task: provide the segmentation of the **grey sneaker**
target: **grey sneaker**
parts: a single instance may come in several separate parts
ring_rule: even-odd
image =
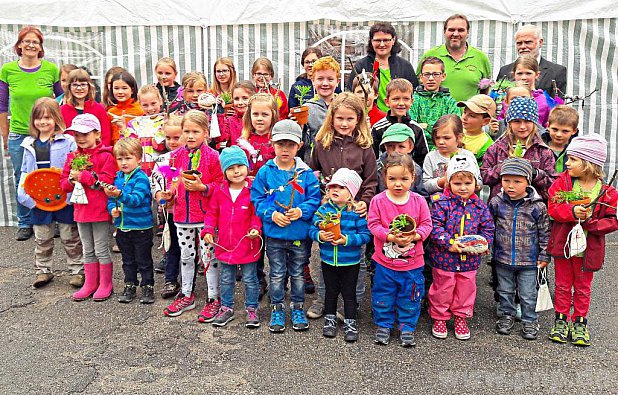
[[[505,315],[501,317],[500,317],[496,324],[496,332],[503,335],[510,335],[514,325],[514,317],[508,316],[509,315]]]
[[[324,313],[324,301],[318,297],[313,302],[309,309],[308,309],[306,314],[308,318],[315,319],[320,318]]]
[[[347,342],[356,342],[358,339],[358,333],[357,324],[355,319],[345,319],[344,322],[344,340]]]
[[[378,327],[376,331],[375,336],[374,342],[377,344],[386,345],[388,345],[390,341],[390,335],[391,331],[390,328],[388,328]]]
[[[538,333],[539,329],[539,325],[538,322],[522,322],[522,329],[521,334],[522,338],[526,339],[527,340],[536,340],[537,338]]]
[[[411,347],[416,346],[416,344],[414,332],[405,331],[400,333],[400,345],[403,347]]]
[[[234,313],[233,309],[230,308],[222,305],[219,311],[212,322],[212,326],[222,327],[224,326],[234,318]]]
[[[335,338],[337,333],[337,321],[335,315],[330,314],[326,314],[324,318],[323,335],[324,337],[331,338]]]
[[[142,295],[140,301],[140,303],[145,304],[150,304],[154,303],[155,299],[154,294],[154,286],[150,285],[146,285],[142,287]]]

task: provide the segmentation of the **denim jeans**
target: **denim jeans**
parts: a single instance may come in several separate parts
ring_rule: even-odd
[[[152,228],[144,230],[133,230],[124,232],[117,229],[116,237],[116,241],[121,253],[122,259],[122,266],[126,283],[130,283],[143,286],[147,285],[154,286],[154,276],[152,255],[153,237],[153,230]],[[138,282],[138,271],[141,276],[141,283]]]
[[[242,273],[242,281],[245,287],[245,308],[258,308],[258,298],[259,290],[257,274],[257,262],[252,263],[242,264],[238,265],[241,269]],[[221,302],[222,306],[228,307],[233,309],[234,305],[234,300],[235,278],[237,265],[228,263],[220,261],[221,265]]]
[[[496,263],[495,265],[498,283],[497,292],[499,296],[500,310],[500,314],[515,317],[516,313],[515,300],[516,289],[519,293],[522,315],[522,322],[536,322],[538,318],[536,311],[537,293],[537,271],[536,267],[514,267]]]
[[[8,138],[8,151],[14,172],[14,178],[16,190],[19,184],[21,175],[21,165],[22,165],[24,149],[21,144],[27,135],[23,135],[11,132],[10,131]],[[18,202],[16,204],[17,210],[18,228],[32,228],[32,223],[30,209]]]
[[[271,304],[276,304],[283,303],[285,294],[284,285],[286,273],[290,275],[291,291],[291,301],[295,303],[304,303],[305,298],[304,287],[304,266],[306,250],[305,249],[305,240],[292,241],[273,238],[268,237],[266,241],[266,253],[269,260],[270,270],[270,290]]]

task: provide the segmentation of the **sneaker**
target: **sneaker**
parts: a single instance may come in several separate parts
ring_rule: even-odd
[[[345,319],[344,322],[344,340],[347,342],[356,342],[358,339],[358,332],[357,323],[355,319]]]
[[[432,328],[432,335],[437,338],[442,339],[448,338],[447,337],[448,333],[446,323],[446,321],[442,320],[434,320]]]
[[[467,324],[466,319],[467,318],[463,317],[455,316],[455,335],[456,339],[461,340],[466,340],[470,338],[470,331]]]
[[[250,307],[246,309],[246,320],[245,327],[250,328],[259,328],[260,326],[260,320],[257,308]]]
[[[161,293],[161,297],[165,299],[176,296],[180,290],[180,286],[178,282],[166,282],[163,287]]]
[[[314,294],[315,292],[315,285],[312,279],[310,274],[310,270],[309,266],[305,266],[304,269],[304,290],[306,294]]]
[[[129,303],[133,301],[135,299],[136,295],[136,285],[132,283],[125,283],[123,293],[119,296],[118,301],[118,302],[123,303]]]
[[[268,292],[268,288],[266,283],[265,282],[259,284],[259,288],[258,301],[261,301],[266,293]]]
[[[154,292],[154,286],[150,285],[146,285],[142,287],[142,294],[140,299],[140,303],[145,304],[150,304],[154,303],[155,299]]]
[[[328,314],[324,316],[323,336],[329,338],[335,338],[337,333],[337,321],[335,315],[331,314]]]
[[[304,331],[309,328],[309,324],[305,313],[304,308],[302,303],[291,303],[290,306],[291,313],[292,327],[295,331]]]
[[[400,345],[403,347],[411,347],[416,346],[416,344],[414,332],[408,331],[404,331],[400,333]]]
[[[521,334],[522,338],[526,339],[527,340],[536,340],[537,338],[538,333],[539,329],[539,325],[538,322],[522,322],[522,329]]]
[[[307,317],[314,319],[320,318],[324,313],[324,301],[318,297],[318,298],[315,299],[310,307],[307,311]]]
[[[212,322],[212,326],[222,327],[224,326],[234,318],[234,310],[226,306],[221,306],[218,313],[217,314]]]
[[[566,315],[558,313],[555,320],[554,325],[551,330],[549,335],[549,339],[554,342],[561,343],[566,343],[568,339],[570,327],[569,326]]]
[[[81,288],[84,284],[85,279],[84,274],[73,274],[70,279],[69,282],[70,285],[76,288]]]
[[[186,296],[180,293],[173,302],[164,309],[164,315],[171,317],[175,317],[181,315],[183,312],[191,310],[195,308],[195,302],[193,292],[190,296]]]
[[[590,346],[590,338],[589,333],[587,327],[587,319],[582,317],[576,317],[574,322],[572,323],[571,336],[571,342],[573,345],[587,347],[585,346]]]
[[[34,288],[39,288],[44,286],[51,282],[54,277],[55,276],[51,273],[41,273],[36,275],[35,281],[33,283]],[[22,228],[25,229],[27,228]]]
[[[506,335],[510,335],[514,325],[514,317],[506,315],[500,317],[496,323],[496,332],[499,334]]]
[[[388,328],[378,327],[376,331],[375,336],[374,342],[377,344],[386,345],[388,345],[390,341],[391,330]]]
[[[213,322],[215,318],[219,312],[221,307],[220,299],[208,299],[204,307],[198,316],[198,321],[202,323],[208,323]]]
[[[16,233],[16,237],[15,237],[17,241],[26,241],[30,239],[33,235],[34,233],[32,228],[19,228],[17,232]]]
[[[154,271],[158,273],[164,273],[166,269],[166,265],[167,259],[166,254],[164,254],[160,261],[156,264],[154,266]]]
[[[285,328],[285,324],[286,318],[285,313],[285,309],[283,304],[272,304],[271,307],[271,317],[269,326],[269,330],[274,333],[284,332]]]

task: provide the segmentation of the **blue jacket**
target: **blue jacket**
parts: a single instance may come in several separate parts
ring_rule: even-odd
[[[114,224],[120,231],[149,229],[153,227],[153,219],[151,207],[151,192],[149,179],[142,169],[138,166],[134,171],[126,175],[121,171],[118,172],[114,181],[114,185],[123,192],[118,198],[108,198],[107,208],[109,212],[118,205],[122,211],[120,216],[114,219]]]
[[[494,223],[488,208],[484,202],[474,194],[464,202],[461,197],[452,194],[448,188],[441,195],[437,194],[432,197],[433,203],[431,209],[431,215],[434,228],[430,235],[432,249],[430,254],[432,266],[439,269],[450,272],[464,272],[477,270],[481,262],[481,255],[462,254],[450,252],[449,248],[456,237],[466,235],[479,235],[484,237],[491,246],[494,233]]]
[[[306,239],[312,218],[320,203],[321,198],[318,181],[313,171],[297,156],[295,168],[291,170],[280,170],[276,163],[276,158],[270,160],[260,168],[253,182],[251,190],[251,200],[255,207],[257,214],[262,221],[264,235],[268,237],[293,241]],[[297,185],[303,189],[303,194],[295,190],[293,204],[293,208],[300,208],[302,212],[302,217],[283,228],[273,222],[272,216],[275,211],[285,213],[285,210],[275,202],[285,205],[289,205],[291,194],[294,189],[290,182],[295,170],[298,172]]]
[[[35,141],[34,137],[28,136],[22,141],[21,145],[24,149],[23,159],[21,169],[21,175],[17,192],[17,201],[21,204],[31,209],[35,207],[35,202],[25,191],[23,187],[23,183],[28,173],[38,169],[36,161],[36,156],[33,145]],[[50,167],[57,168],[62,171],[68,155],[70,152],[75,151],[77,147],[73,137],[67,134],[60,133],[55,136],[50,148]],[[68,193],[66,201],[69,202],[72,193]]]
[[[320,243],[320,252],[321,260],[329,265],[338,266],[346,266],[359,264],[361,259],[361,246],[369,242],[370,238],[370,233],[368,228],[366,219],[362,218],[352,210],[348,211],[345,206],[342,210],[330,200],[318,208],[313,220],[309,233],[311,239]],[[340,220],[341,234],[347,236],[347,240],[346,244],[338,246],[333,245],[329,242],[323,242],[319,240],[319,224],[322,220],[317,213],[323,214],[327,212],[340,213]]]
[[[538,261],[550,262],[550,256],[547,250],[550,232],[550,225],[547,207],[540,196],[532,187],[528,187],[528,195],[521,200],[515,203],[502,191],[490,201],[489,208],[493,216],[496,228],[493,251],[493,261],[505,265],[521,267],[528,266],[533,268],[537,266]]]

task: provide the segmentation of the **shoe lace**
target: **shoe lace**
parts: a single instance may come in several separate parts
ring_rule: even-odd
[[[300,309],[292,309],[292,317],[293,321],[302,323],[306,322],[306,319],[304,314],[302,310]]]
[[[258,319],[258,317],[257,310],[253,309],[247,309],[247,312],[248,320],[253,321],[257,321]]]
[[[586,333],[586,327],[584,324],[576,323],[573,326],[573,332],[576,337],[585,337]]]
[[[212,315],[216,313],[222,313],[223,311],[224,310],[220,310],[220,305],[217,300],[214,300],[210,302],[205,306],[205,313]]]
[[[344,321],[344,331],[346,332],[350,332],[357,333],[357,329],[355,324],[351,322],[348,322]]]
[[[559,320],[555,322],[554,327],[554,332],[561,332],[565,331],[568,327],[566,322],[561,320]]]
[[[272,324],[277,325],[283,325],[284,321],[284,313],[283,311],[278,309],[274,309],[272,312],[271,318]]]

